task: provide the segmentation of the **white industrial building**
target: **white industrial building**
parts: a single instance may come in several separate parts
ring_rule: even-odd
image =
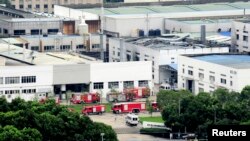
[[[179,68],[178,75],[178,89],[185,89],[189,90],[195,94],[197,94],[200,92],[212,92],[218,88],[225,88],[231,91],[239,92],[246,86],[250,84],[250,55],[228,54],[217,54],[205,55],[195,55],[179,56],[179,60],[178,67]]]
[[[240,20],[236,20],[233,22],[232,35],[232,45],[235,51],[238,52],[250,52],[250,20],[246,19],[242,19]]]
[[[129,38],[125,39],[119,38],[109,38],[109,61],[112,62],[135,61],[152,61],[152,67],[151,71],[152,71],[153,82],[157,84],[168,82],[169,83],[177,83],[177,73],[178,55],[185,54],[202,54],[225,53],[229,53],[229,47],[206,47],[197,45],[193,45],[193,46],[186,42],[180,42],[180,41],[190,35],[185,34],[181,36],[167,35],[166,37],[160,36],[162,37],[136,38]]]
[[[103,98],[105,98],[107,92],[112,89],[123,90],[123,88],[128,87],[149,86],[147,87],[152,88],[152,73],[151,71],[152,65],[150,61],[144,62],[145,61],[137,62],[125,62],[103,63],[100,60],[82,55],[71,53],[41,53],[29,50],[12,45],[0,43],[0,57],[1,55],[0,64],[0,86],[0,95],[5,96],[9,102],[14,98],[20,97],[26,100],[32,100],[52,94],[58,95],[62,98],[65,98],[66,91],[79,92],[87,91],[94,92],[100,92]],[[142,72],[139,70],[145,70]]]
[[[140,29],[144,31],[145,35],[148,35],[148,31],[151,29],[160,29],[162,33],[165,33],[165,28],[168,24],[168,19],[193,18],[197,19],[212,18],[224,18],[222,17],[230,18],[241,17],[244,15],[250,15],[250,2],[236,2],[234,3],[216,3],[208,4],[186,5],[162,6],[139,6],[127,7],[109,8],[105,8],[104,13],[104,30],[106,34],[117,37],[134,36],[136,31]],[[78,17],[84,15],[87,22],[88,21],[99,21],[101,13],[101,8],[83,9],[74,9],[66,7],[60,6],[55,6],[55,15],[63,16],[78,19]]]
[[[24,47],[27,49],[42,52],[64,52],[71,51],[75,52],[86,51],[100,51],[100,35],[98,34],[87,34],[83,36],[79,35],[70,35],[60,34],[61,33],[54,35],[45,35],[47,36],[39,35],[27,35],[21,36],[17,38],[4,38],[0,39],[7,43],[15,45],[20,47]],[[104,36],[104,44],[106,44],[106,36]]]
[[[8,18],[6,19],[0,19],[0,28],[2,32],[0,32],[0,35],[9,37],[10,36],[30,35],[43,35],[56,34],[60,32],[64,34],[74,34],[78,32],[78,28],[79,20],[66,19],[54,18]]]

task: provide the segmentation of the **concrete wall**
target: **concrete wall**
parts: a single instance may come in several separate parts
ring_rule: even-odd
[[[0,75],[3,79],[3,84],[0,84],[0,91],[2,91],[3,95],[5,95],[7,99],[7,101],[11,101],[13,99],[17,97],[20,97],[26,100],[32,100],[35,98],[35,94],[34,93],[28,94],[24,94],[23,95],[22,90],[27,89],[36,89],[36,91],[38,94],[42,94],[49,93],[53,91],[52,82],[53,82],[52,66],[14,66],[16,67],[11,66],[7,67],[8,66],[2,66],[1,68],[0,66],[1,72],[0,70]],[[36,82],[34,83],[21,83],[21,77],[23,76],[36,76]],[[16,84],[5,84],[5,78],[7,77],[20,77],[20,83]],[[18,90],[21,92],[18,94],[4,94],[4,91],[8,91],[9,90]]]
[[[232,45],[234,48],[238,50],[238,52],[250,52],[250,25],[249,23],[245,23],[237,21],[235,21],[233,22],[232,35]],[[247,37],[247,41],[245,41],[243,40],[243,36],[246,36]],[[239,37],[239,39],[236,38],[237,34]]]
[[[199,88],[203,88],[205,92],[212,92],[218,88],[221,87],[226,88],[232,91],[240,92],[243,87],[249,84],[249,80],[247,80],[250,76],[245,73],[250,70],[240,70],[228,67],[199,60],[188,57],[183,56],[179,56],[178,61],[179,59],[178,67],[179,71],[178,72],[178,88],[181,89],[186,89],[187,87],[187,80],[193,80],[194,82],[194,93],[197,94],[199,93]],[[212,82],[210,81],[209,76],[214,76],[216,81]],[[221,82],[221,78],[226,79],[227,83],[226,84],[222,84]],[[203,73],[204,75],[204,79],[199,78],[199,73]],[[193,71],[193,75],[189,75],[187,70],[189,70]],[[230,85],[230,81],[232,81],[233,85]],[[221,74],[225,75],[226,76],[222,76]],[[184,68],[184,72],[183,74],[183,70]],[[236,72],[234,73],[231,72]],[[242,78],[245,77],[244,79]]]
[[[182,21],[173,20],[169,19],[165,19],[165,30],[169,30],[170,32],[170,33],[174,31],[177,32],[190,32],[188,33],[196,32],[200,32],[200,29],[201,25],[205,25],[206,27],[206,32],[217,32],[220,27],[221,31],[227,31],[231,28],[231,24],[232,25],[230,21],[222,23],[223,22],[213,23],[205,23],[204,21],[204,24],[192,24],[186,23]]]
[[[85,83],[89,83],[90,77],[90,66],[87,64],[79,64],[75,65],[55,65],[53,68],[53,83],[54,85],[67,84],[72,84]]]
[[[123,91],[123,81],[134,81],[134,86],[138,88],[138,81],[141,80],[148,80],[150,90],[151,88],[152,90],[152,72],[151,70],[152,66],[152,62],[150,61],[143,61],[138,62],[126,62],[102,63],[98,63],[90,64],[90,91],[94,92],[98,92],[103,94],[102,97],[105,97],[106,95],[111,89],[108,88],[108,82],[112,82],[117,81],[119,82],[119,86],[118,91]],[[104,88],[102,89],[94,89],[93,85],[94,85],[95,82],[103,82],[104,84]]]

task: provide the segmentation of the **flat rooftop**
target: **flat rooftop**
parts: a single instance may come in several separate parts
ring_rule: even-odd
[[[248,55],[234,55],[226,54],[228,55],[224,54],[226,55],[207,55],[195,56],[191,57],[198,60],[205,61],[211,63],[212,63],[225,66],[228,67],[230,67],[238,69],[249,69],[250,67],[250,56]]]
[[[205,4],[187,5],[183,5],[163,6],[135,6],[127,7],[109,8],[105,8],[104,10],[104,14],[107,15],[121,15],[140,14],[145,14],[164,13],[171,13],[190,12],[194,12],[213,11],[218,11],[237,10],[250,9],[250,2],[236,2],[234,3],[215,3]],[[93,8],[89,9],[76,9],[85,12],[91,13],[99,15],[101,14],[101,9],[99,8]]]
[[[226,23],[230,23],[234,20],[232,19],[205,19],[203,20],[177,20],[177,21],[189,24],[211,24]]]
[[[75,64],[88,64],[92,63],[103,62],[100,60],[95,59],[97,58],[88,57],[90,56],[81,55],[71,52],[63,52],[65,53],[59,52],[42,53],[34,51],[33,51],[19,47],[13,45],[9,45],[5,43],[1,43],[0,41],[0,56],[20,62],[31,65],[56,65]]]
[[[27,35],[19,36],[22,38],[70,38],[83,37],[79,35],[71,35],[61,34],[57,34],[55,35],[49,35],[45,36],[41,35]]]

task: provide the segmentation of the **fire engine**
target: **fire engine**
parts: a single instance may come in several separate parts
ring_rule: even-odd
[[[91,106],[85,106],[82,110],[82,114],[86,115],[91,114],[100,114],[104,113],[106,108],[105,109],[105,105],[93,105]]]
[[[129,97],[129,95],[126,95],[120,92],[109,92],[107,95],[106,99],[108,100],[106,101],[113,102],[124,102],[133,101],[134,97],[134,96]]]
[[[125,95],[131,95],[132,94],[134,98],[134,99],[145,98],[149,97],[150,95],[150,89],[145,87],[139,87],[137,88],[128,88],[123,90],[125,91],[123,91]]]
[[[98,93],[77,93],[73,94],[73,95],[71,99],[71,102],[75,104],[91,103],[95,103],[100,102],[100,97]]]
[[[119,114],[120,113],[138,113],[142,111],[145,111],[146,109],[146,103],[144,102],[127,102],[125,103],[117,103],[113,104],[112,109],[113,113]]]

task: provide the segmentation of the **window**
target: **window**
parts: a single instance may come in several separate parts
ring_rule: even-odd
[[[226,84],[226,79],[221,78],[221,82],[222,84]]]
[[[42,33],[42,31],[41,29],[39,34],[39,29],[32,29],[31,31],[31,35],[38,35]]]
[[[100,48],[100,45],[98,44],[92,44],[92,47],[93,49]]]
[[[54,8],[54,4],[52,4],[52,8]]]
[[[23,88],[22,93],[27,94],[29,94],[36,93],[36,89],[24,89]]]
[[[204,92],[204,88],[200,88],[199,86],[199,92]]]
[[[111,89],[115,89],[119,88],[119,82],[108,82],[108,88]]]
[[[20,77],[5,77],[5,84],[16,84],[20,83]]]
[[[236,39],[239,40],[239,34],[236,34]]]
[[[31,9],[32,7],[32,5],[27,5],[29,6],[27,7]]]
[[[21,79],[22,83],[36,83],[36,76],[22,76],[22,81]]]
[[[48,5],[46,4],[45,3],[44,8],[48,8]]]
[[[113,51],[113,55],[115,55],[115,51]]]
[[[23,5],[19,5],[19,8],[22,9],[25,7]]]
[[[243,41],[248,41],[248,36],[243,35],[245,36],[243,36]]]
[[[40,5],[37,4],[36,7],[38,10],[40,7]]]
[[[127,57],[127,61],[131,61],[131,55],[127,54],[126,59]],[[145,60],[146,62],[146,59]]]
[[[3,29],[4,34],[8,34],[8,30],[7,29]]]
[[[146,80],[140,80],[139,83],[139,87],[148,87],[148,81]]]
[[[231,80],[230,82],[230,86],[233,86],[233,82]]]
[[[133,88],[134,86],[134,81],[124,81],[123,83],[123,87],[126,88]]]
[[[70,50],[70,45],[61,45],[60,48],[60,50]]]
[[[19,94],[21,92],[18,90],[5,90],[5,94]]]
[[[25,35],[25,30],[14,30],[14,35]]]
[[[118,56],[120,56],[120,52],[118,52]]]
[[[199,73],[199,77],[202,81],[204,78],[204,74],[203,73]]]
[[[48,34],[56,34],[60,31],[58,29],[48,29]]]
[[[103,82],[96,82],[98,83],[94,83],[94,89],[103,89]]]
[[[215,80],[215,77],[213,76],[209,76],[209,79],[212,84]]]
[[[189,70],[188,69],[188,74],[191,75],[193,75],[193,71]]]
[[[54,50],[54,46],[44,46],[44,50],[47,51]]]
[[[215,74],[215,72],[209,71],[210,73]]]
[[[31,50],[38,51],[39,51],[39,46],[31,46]]]
[[[3,84],[3,77],[0,77],[0,84]]]
[[[248,49],[248,46],[243,46],[244,49]]]
[[[183,82],[182,84],[183,88],[185,88],[185,84]]]
[[[185,73],[185,69],[183,67],[182,71],[183,75]]]
[[[85,48],[84,45],[78,45],[77,44],[76,49],[84,49]]]

